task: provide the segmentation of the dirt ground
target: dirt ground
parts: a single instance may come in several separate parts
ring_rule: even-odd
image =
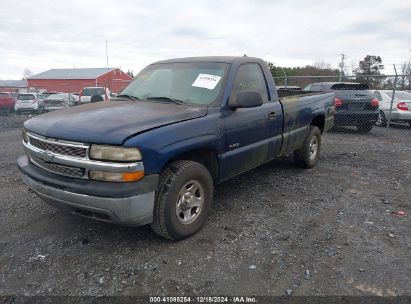
[[[127,228],[62,214],[44,203],[22,183],[15,162],[17,157],[23,153],[21,142],[21,125],[29,116],[0,116],[0,295],[259,295],[411,295],[411,128],[374,129],[367,136],[341,130],[324,135],[322,157],[317,167],[311,170],[303,170],[296,167],[290,159],[279,160],[258,168],[216,187],[214,205],[206,226],[198,234],[179,242],[170,242],[155,235],[149,227]],[[397,215],[397,211],[406,211],[406,216]]]

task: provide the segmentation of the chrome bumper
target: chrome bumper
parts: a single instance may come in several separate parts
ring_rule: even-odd
[[[135,196],[123,198],[114,198],[98,197],[70,192],[48,186],[38,182],[23,173],[22,178],[25,184],[37,194],[44,201],[64,211],[94,219],[129,226],[138,226],[147,224],[152,222],[153,218],[153,211],[155,195],[154,191]]]

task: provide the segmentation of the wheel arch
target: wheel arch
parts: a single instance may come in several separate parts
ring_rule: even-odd
[[[319,128],[321,133],[323,133],[325,124],[325,116],[322,114],[315,116],[311,121],[310,125],[313,126],[315,126]]]
[[[215,149],[211,148],[203,147],[205,148],[198,148],[183,152],[173,157],[166,162],[162,169],[162,172],[169,164],[179,160],[189,160],[200,163],[205,166],[210,173],[215,183],[218,179],[218,171],[219,167],[217,153]]]

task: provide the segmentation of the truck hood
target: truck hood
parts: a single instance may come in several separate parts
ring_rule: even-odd
[[[110,102],[100,102],[82,105],[64,109],[59,111],[44,114],[31,119],[25,122],[24,127],[29,131],[47,137],[61,139],[78,142],[120,145],[130,136],[152,129],[166,125],[197,118],[207,115],[207,108],[174,104],[170,103],[139,101],[112,101]]]

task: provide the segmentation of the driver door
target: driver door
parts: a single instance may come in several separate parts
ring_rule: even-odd
[[[280,147],[281,143],[281,124],[276,123],[277,114],[281,113],[281,106],[278,101],[273,103],[270,98],[265,77],[259,63],[247,63],[242,65],[238,68],[230,97],[230,99],[236,99],[237,93],[244,90],[251,90],[259,92],[263,99],[263,105],[251,108],[239,108],[229,111],[225,118],[224,125],[224,145],[225,153],[222,155],[224,167],[221,172],[224,179],[241,173],[259,165],[273,158],[276,154],[276,149]],[[275,133],[279,134],[280,138],[273,136]]]

